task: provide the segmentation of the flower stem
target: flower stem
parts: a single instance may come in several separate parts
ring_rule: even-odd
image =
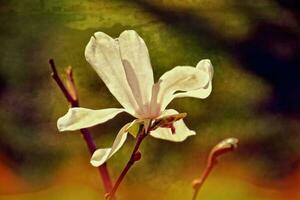
[[[237,148],[238,144],[238,139],[234,138],[226,138],[213,147],[210,152],[208,157],[206,167],[199,179],[195,179],[193,182],[193,185],[194,191],[192,200],[196,200],[197,196],[198,193],[204,183],[214,167],[215,167],[218,162],[218,158],[223,155],[229,152],[232,152]]]
[[[194,191],[192,200],[196,200],[197,195],[200,189],[207,178],[212,170],[214,166],[214,164],[211,164],[207,165],[203,173],[199,179],[194,180]]]
[[[57,72],[56,66],[53,59],[50,59],[49,62],[52,71],[51,75],[64,95],[68,102],[70,103],[71,107],[78,107],[79,105],[79,98],[78,98],[76,89],[74,81],[72,74],[72,69],[69,67],[66,73],[69,86],[68,90],[64,84],[59,75]],[[104,189],[106,193],[110,192],[112,189],[112,183],[109,172],[108,171],[106,163],[104,163],[104,164],[98,167],[99,172],[103,183]],[[92,155],[97,148],[95,143],[89,130],[90,129],[81,129],[80,131],[86,143],[90,153]],[[115,198],[113,194],[111,200],[115,200]]]
[[[98,167],[98,169],[100,174],[104,187],[106,193],[111,191],[112,187],[112,183],[109,172],[108,173],[107,164],[105,163]],[[89,130],[89,129],[84,128],[86,129],[81,129],[80,132],[81,132],[89,150],[91,155],[95,152],[97,148],[95,144],[91,134]]]
[[[125,167],[119,176],[111,191],[106,197],[108,200],[112,200],[112,198],[115,194],[119,186],[123,180],[129,170],[133,165],[135,162],[141,159],[141,153],[139,152],[139,148],[144,138],[147,136],[148,132],[146,132],[145,128],[141,126],[140,129],[139,133],[137,137],[136,143],[133,150],[129,160],[126,165]]]

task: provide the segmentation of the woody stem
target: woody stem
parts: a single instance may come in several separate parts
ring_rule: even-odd
[[[198,193],[204,183],[212,170],[215,165],[215,163],[211,162],[213,163],[209,163],[206,167],[204,171],[199,179],[195,180],[194,187],[194,191],[192,200],[196,200],[197,196]]]
[[[108,200],[112,200],[112,198],[115,194],[119,186],[130,169],[136,161],[140,160],[141,156],[140,151],[139,153],[139,148],[142,142],[147,135],[148,134],[143,126],[141,126],[140,129],[139,133],[137,137],[136,143],[133,150],[129,160],[121,173],[118,178],[111,191],[107,196],[107,198]]]
[[[72,107],[78,107],[79,105],[79,101],[74,81],[72,75],[72,73],[71,68],[68,69],[67,74],[67,80],[71,86],[69,89],[66,88],[58,73],[57,72],[56,66],[53,59],[50,59],[49,62],[52,72],[51,75],[64,95],[67,100],[71,106]],[[112,188],[112,183],[109,172],[108,171],[106,163],[104,163],[104,164],[98,167],[99,172],[103,183],[104,189],[106,193],[110,192]],[[80,131],[86,143],[90,153],[92,155],[97,148],[95,143],[89,130],[90,129],[84,128],[86,129],[80,129]],[[115,200],[115,198],[113,194],[111,200]]]

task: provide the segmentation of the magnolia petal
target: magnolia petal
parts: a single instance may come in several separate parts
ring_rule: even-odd
[[[122,146],[126,140],[128,134],[128,130],[131,126],[135,124],[135,121],[128,123],[124,126],[121,129],[117,135],[115,139],[111,148],[107,148],[97,149],[93,154],[91,158],[90,163],[95,167],[97,167],[103,164],[104,163],[116,153]]]
[[[199,89],[190,91],[178,93],[174,95],[175,97],[173,98],[189,97],[198,98],[202,99],[207,98],[210,94],[212,90],[212,86],[213,70],[213,66],[210,60],[208,59],[204,59],[200,61],[199,61],[196,67],[198,69],[208,74],[210,80],[207,86],[204,87]]]
[[[136,32],[132,30],[128,30],[121,33],[118,39],[120,50],[122,62],[124,67],[128,82],[131,88],[133,94],[138,104],[140,109],[137,114],[144,115],[149,113],[149,104],[151,97],[152,86],[154,83],[152,66],[151,66],[149,54],[147,47],[144,41]]]
[[[179,93],[174,95],[174,98],[177,98],[190,97],[204,99],[208,97],[211,94],[212,90],[212,85],[211,80],[206,88],[202,88],[197,90],[194,90],[186,92]]]
[[[187,127],[182,119],[175,122],[174,121],[175,132],[176,130],[175,134],[172,134],[172,132],[170,128],[162,128],[160,127],[150,132],[150,135],[154,137],[154,138],[166,140],[174,142],[181,142],[185,140],[188,137],[196,134],[195,132],[187,128]],[[172,109],[167,109],[169,110],[165,110],[163,113],[160,117],[161,117],[174,114],[178,114],[178,112],[176,110]]]
[[[136,138],[140,130],[141,125],[146,124],[144,123],[148,120],[144,120],[136,119],[134,123],[135,124],[133,124],[127,129],[129,134],[130,134],[135,138]]]
[[[205,72],[194,67],[184,66],[178,66],[169,71],[162,75],[157,84],[159,84],[159,89],[157,90],[158,94],[153,94],[152,93],[153,97],[157,97],[156,101],[152,102],[152,107],[160,107],[160,111],[163,111],[166,107],[175,97],[174,93],[178,91],[185,92],[194,90],[202,88],[206,86],[209,81],[209,75]]]
[[[152,94],[150,106],[150,117],[148,118],[156,118],[160,115],[161,111],[160,104],[159,106],[158,99],[158,93],[160,89],[160,85],[159,83],[155,83],[152,88]]]
[[[110,91],[120,103],[130,114],[134,115],[135,111],[138,107],[136,101],[129,85],[127,81],[126,74],[121,60],[118,42],[109,36],[102,32],[96,32],[87,45],[85,51],[85,55],[86,59],[91,65],[106,85]]]
[[[77,130],[94,126],[95,125],[103,123],[113,118],[118,114],[125,111],[125,109],[119,108],[111,108],[98,110],[86,109],[88,108],[73,107],[75,108],[70,108],[66,114],[60,118],[58,119],[57,124],[59,131],[70,131]]]
[[[208,59],[202,59],[204,60],[200,60],[197,65],[196,68],[209,74],[210,80],[211,81],[213,77],[214,71],[213,66],[210,60]]]

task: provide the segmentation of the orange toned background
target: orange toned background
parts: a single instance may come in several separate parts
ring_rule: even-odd
[[[141,149],[143,157],[131,170],[118,191],[118,199],[131,200],[139,199],[148,200],[156,199],[179,200],[191,199],[192,192],[191,181],[202,173],[209,150],[214,144],[227,137],[237,137],[241,141],[238,150],[234,153],[224,156],[200,192],[199,199],[213,200],[217,199],[230,200],[300,200],[299,186],[300,182],[299,152],[300,136],[299,115],[300,111],[299,24],[299,9],[295,1],[269,0],[240,1],[236,0],[220,0],[216,1],[202,0],[129,1],[121,0],[106,1],[102,0],[12,0],[0,2],[0,54],[0,200],[61,200],[103,199],[103,192],[97,170],[89,165],[89,154],[79,132],[57,133],[56,120],[66,112],[69,106],[51,78],[48,63],[48,58],[54,58],[62,74],[67,66],[72,65],[82,106],[97,109],[109,107],[119,107],[118,103],[108,91],[103,83],[84,59],[84,49],[91,35],[96,31],[102,31],[116,38],[123,30],[134,29],[143,37],[149,49],[156,81],[161,74],[177,65],[194,65],[202,58],[211,58],[215,70],[212,95],[205,100],[191,99],[178,99],[169,106],[179,111],[188,113],[186,124],[198,134],[182,143],[172,143],[149,138],[144,142]],[[132,119],[128,115],[122,114],[107,123],[92,128],[93,135],[99,147],[106,147],[110,146],[119,128]],[[112,177],[116,178],[128,159],[134,143],[133,138],[129,138],[125,145],[108,163]]]

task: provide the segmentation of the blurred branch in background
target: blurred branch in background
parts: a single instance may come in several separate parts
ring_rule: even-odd
[[[218,162],[218,157],[228,152],[230,152],[234,151],[237,147],[238,143],[238,139],[234,138],[228,138],[223,140],[213,147],[209,154],[206,167],[203,172],[200,178],[194,180],[193,183],[194,192],[192,200],[196,200],[198,192],[202,186],[212,170],[216,165]]]
[[[68,90],[65,86],[57,72],[55,64],[53,59],[50,59],[49,62],[52,72],[51,75],[53,79],[54,79],[68,101],[70,103],[71,107],[78,107],[79,105],[79,99],[77,94],[76,87],[74,81],[71,67],[68,68],[66,72],[67,78],[67,82]],[[104,164],[98,167],[99,171],[103,184],[105,192],[108,193],[111,191],[112,187],[112,183],[107,167],[106,163],[104,163]],[[85,141],[87,145],[91,155],[93,154],[96,149],[97,149],[89,129],[85,128],[80,130]],[[111,199],[113,200],[116,198],[112,194]]]

